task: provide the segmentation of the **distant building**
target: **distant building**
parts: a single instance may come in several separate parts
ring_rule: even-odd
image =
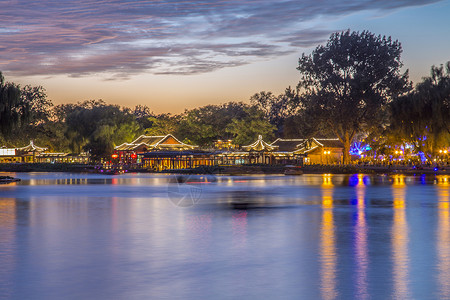
[[[342,162],[344,148],[343,143],[338,140],[340,139],[314,138],[308,139],[277,139],[270,145],[278,146],[280,151],[292,152],[295,156],[300,154],[304,155],[304,164],[333,164]]]
[[[30,144],[24,147],[12,148],[0,147],[0,162],[5,163],[49,163],[88,163],[90,157],[88,153],[75,154],[65,153],[61,153],[47,152],[48,149],[46,148],[36,146],[33,141],[30,141]]]
[[[230,150],[238,148],[238,145],[235,144],[231,141],[233,140],[218,140],[214,142],[214,148],[216,149],[218,149],[225,150],[223,149]]]
[[[18,148],[8,148],[4,147],[0,148],[0,162],[36,162],[36,157],[41,153],[48,149],[36,146],[33,141],[30,141],[30,144],[24,147]]]
[[[192,150],[198,147],[198,146],[186,144],[182,142],[172,135],[168,134],[164,136],[148,136],[142,135],[130,143],[124,143],[116,147],[115,146],[113,157],[117,162],[126,164],[141,163],[145,163],[144,154],[146,153],[158,151],[162,152],[167,151],[171,152],[173,154],[181,151]],[[151,168],[149,161],[150,157],[145,157],[148,158],[146,163],[147,167]],[[155,158],[157,157],[153,156],[151,157]]]
[[[271,144],[268,143],[263,140],[261,135],[259,135],[258,139],[252,144],[242,147],[243,151],[232,151],[221,153],[216,155],[216,161],[220,164],[228,165],[243,164],[267,164],[271,165],[276,164],[286,164],[301,165],[303,162],[303,154],[296,154],[291,151],[281,151],[279,145]]]

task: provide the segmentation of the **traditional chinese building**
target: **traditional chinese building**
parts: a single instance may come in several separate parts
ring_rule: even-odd
[[[41,153],[48,149],[40,147],[34,145],[33,141],[30,141],[30,144],[24,147],[18,148],[8,148],[4,147],[0,148],[0,162],[37,162],[37,156]]]
[[[87,153],[76,154],[64,153],[47,152],[48,149],[46,148],[36,146],[33,141],[30,141],[30,144],[24,147],[12,148],[0,147],[0,162],[9,163],[15,162],[30,163],[88,163],[90,158],[89,154]]]
[[[162,136],[148,136],[142,135],[132,142],[130,143],[124,143],[116,147],[115,146],[115,156],[112,157],[116,159],[121,163],[142,163],[142,154],[149,152],[158,151],[176,151],[191,150],[197,147],[197,146],[185,144],[169,133],[168,135]]]
[[[343,152],[343,144],[337,139],[313,138],[308,139],[278,139],[271,144],[278,146],[280,150],[297,155],[304,155],[304,164],[333,164],[342,162]]]
[[[266,164],[270,165],[277,164],[288,164],[301,165],[303,162],[303,156],[305,155],[300,153],[296,154],[291,151],[287,151],[284,146],[280,150],[280,145],[270,144],[264,141],[260,134],[257,141],[249,145],[241,147],[244,151],[223,152],[215,156],[219,164],[233,165],[236,164]]]
[[[164,150],[160,151],[159,150],[147,152],[142,154],[142,167],[146,169],[158,171],[164,170],[193,168],[201,166],[211,166],[216,165],[214,154],[210,152],[199,150],[188,150],[174,151]]]
[[[83,152],[79,154],[63,153],[49,152],[43,152],[36,155],[36,162],[45,163],[80,163],[84,164],[89,163],[90,157],[89,153],[85,152]]]
[[[114,152],[113,157],[118,163],[127,164],[140,164],[143,168],[158,170],[182,168],[188,168],[197,165],[196,160],[205,155],[200,151],[192,151],[197,148],[197,146],[187,144],[182,142],[172,135],[170,134],[163,136],[148,136],[142,135],[132,142],[130,143],[124,143],[116,147]],[[198,153],[198,157],[194,154]]]

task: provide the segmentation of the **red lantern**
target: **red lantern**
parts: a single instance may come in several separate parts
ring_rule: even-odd
[[[135,153],[131,154],[131,158],[134,159],[138,158],[137,157],[137,154],[133,154]]]
[[[115,154],[115,153],[110,156],[114,159],[118,158],[118,154]]]

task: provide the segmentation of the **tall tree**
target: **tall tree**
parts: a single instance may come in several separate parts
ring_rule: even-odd
[[[46,91],[42,86],[38,86],[34,87],[29,85],[25,85],[21,90],[21,113],[25,115],[27,120],[28,120],[28,124],[22,124],[25,125],[36,125],[40,123],[48,121],[50,119],[53,105],[51,101],[47,97]]]
[[[292,116],[297,110],[294,104],[298,102],[298,95],[296,91],[288,87],[283,94],[276,96],[271,92],[267,92],[263,91],[259,93],[254,94],[250,99],[251,104],[255,106],[259,109],[264,112],[265,116],[269,121],[269,122],[277,127],[277,136],[282,137],[284,134],[284,127],[286,119]]]
[[[231,133],[233,136],[234,143],[240,145],[247,145],[253,142],[257,139],[259,135],[262,135],[265,140],[272,141],[274,138],[274,131],[276,130],[276,126],[271,124],[269,121],[264,118],[264,112],[263,112],[255,107],[251,107],[246,109],[247,115],[246,117],[237,119],[238,118],[233,119],[231,123],[226,127],[227,132]]]
[[[226,129],[233,119],[240,119],[245,118],[248,114],[247,110],[250,106],[240,102],[229,102],[221,105],[209,105],[185,111],[181,118],[179,126],[179,132],[180,138],[191,140],[194,144],[204,146],[212,145],[213,141],[219,139],[230,139],[232,136]]]
[[[439,67],[432,66],[430,76],[423,78],[422,82],[418,84],[413,92],[394,100],[391,104],[391,122],[388,132],[390,136],[395,137],[400,141],[408,142],[414,145],[417,152],[423,152],[430,160],[441,148],[449,146],[450,140],[450,62],[447,62],[446,68],[442,65]]]
[[[11,133],[15,127],[19,125],[23,118],[23,115],[20,114],[19,108],[21,104],[20,90],[19,86],[13,83],[6,82],[1,72],[0,73],[0,132],[4,137],[8,137]]]
[[[147,129],[151,127],[152,123],[151,118],[155,117],[154,116],[154,115],[148,106],[137,105],[133,110],[133,114],[136,118],[137,122],[138,122],[142,129]]]
[[[106,157],[112,153],[114,146],[133,139],[139,134],[141,129],[137,123],[134,115],[127,109],[123,109],[115,105],[109,105],[101,101],[86,101],[67,108],[68,112],[65,120],[66,126],[66,134],[71,142],[71,147],[74,152],[79,152],[82,150],[89,151],[94,158]],[[72,108],[71,112],[68,108]]]
[[[149,117],[147,118],[150,125],[149,127],[145,129],[145,133],[149,135],[154,136],[172,134],[177,134],[179,127],[179,121],[180,117],[178,115],[174,116],[167,114],[160,114],[160,115]]]
[[[394,98],[407,92],[411,87],[408,77],[408,71],[402,74],[400,70],[402,64],[400,57],[402,50],[400,43],[384,36],[376,36],[368,31],[358,32],[352,32],[348,31],[333,33],[324,46],[319,46],[309,55],[303,54],[299,61],[298,69],[302,75],[299,86],[303,93],[300,100],[300,105],[304,107],[307,113],[313,116],[316,122],[325,123],[344,144],[344,163],[348,163],[350,159],[349,151],[351,143],[357,133],[369,130],[373,126],[378,126],[387,120],[387,104]]]

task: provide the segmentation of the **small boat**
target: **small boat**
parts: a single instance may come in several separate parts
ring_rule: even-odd
[[[120,169],[107,169],[105,170],[104,170],[103,174],[108,175],[117,175],[124,174],[125,172],[124,170]]]
[[[9,183],[21,181],[21,179],[12,177],[10,176],[0,176],[0,184],[7,184]]]
[[[288,166],[285,166],[284,174],[287,175],[302,175],[303,173],[303,172],[300,166],[286,165]]]

